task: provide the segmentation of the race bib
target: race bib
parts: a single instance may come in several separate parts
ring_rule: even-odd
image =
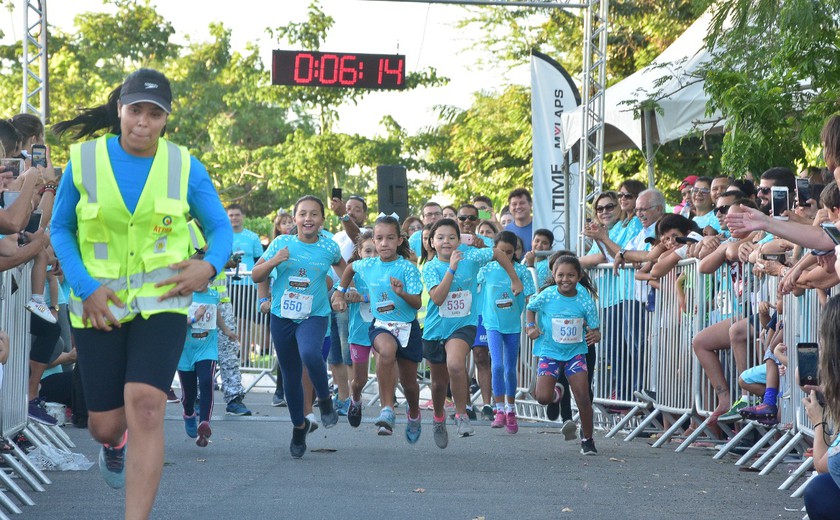
[[[552,339],[556,342],[562,344],[570,344],[581,343],[583,340],[583,332],[584,318],[552,318]]]
[[[496,307],[499,309],[510,309],[513,305],[513,299],[509,298],[504,298],[496,300]]]
[[[313,300],[313,296],[286,291],[281,298],[281,317],[289,319],[303,319],[308,318],[311,313]]]
[[[190,326],[194,329],[205,330],[215,330],[217,327],[216,321],[217,317],[217,306],[214,304],[205,304],[192,302],[188,310],[188,316],[195,318],[197,320]],[[203,306],[203,310],[201,314],[196,314]]]
[[[472,296],[470,291],[449,292],[446,298],[439,308],[439,315],[443,318],[462,318],[470,315],[472,300]]]
[[[380,320],[376,320],[374,323],[375,328],[380,328],[388,330],[390,333],[396,337],[401,347],[406,348],[409,340],[412,323],[396,322],[388,322]]]
[[[373,315],[372,315],[369,302],[361,302],[359,308],[360,316],[364,322],[369,323],[373,321]]]

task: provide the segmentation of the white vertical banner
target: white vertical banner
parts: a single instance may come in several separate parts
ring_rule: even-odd
[[[564,169],[564,156],[565,142],[561,118],[564,113],[574,110],[581,102],[581,96],[567,71],[553,59],[534,50],[531,57],[533,185],[533,229],[546,228],[553,232],[555,239],[553,249],[563,248],[575,250],[579,230],[579,169],[577,163],[570,165],[568,173]]]

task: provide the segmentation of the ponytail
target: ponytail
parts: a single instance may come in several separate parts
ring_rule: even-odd
[[[107,103],[96,107],[82,109],[80,114],[72,119],[56,123],[52,128],[54,133],[60,136],[72,129],[78,127],[74,136],[75,140],[93,136],[102,130],[107,129],[108,133],[121,134],[120,121],[118,114],[118,102],[122,84],[109,93]]]

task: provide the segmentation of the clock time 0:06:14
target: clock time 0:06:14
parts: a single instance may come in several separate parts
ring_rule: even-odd
[[[405,55],[363,54],[353,53],[306,51],[295,51],[273,50],[272,84],[277,85],[385,89],[401,89],[405,87]]]

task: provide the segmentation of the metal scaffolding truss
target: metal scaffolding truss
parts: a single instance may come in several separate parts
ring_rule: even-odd
[[[47,121],[49,116],[47,50],[47,0],[24,0],[23,18],[25,30],[23,44],[23,82],[21,112],[35,114],[43,121]]]

